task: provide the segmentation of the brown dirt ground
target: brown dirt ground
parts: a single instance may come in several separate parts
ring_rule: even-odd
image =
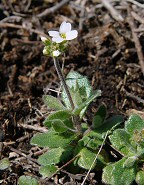
[[[41,150],[38,147],[30,146],[29,141],[33,134],[39,131],[39,127],[43,127],[42,121],[48,112],[42,100],[42,95],[47,93],[56,96],[56,93],[48,89],[58,90],[60,84],[54,68],[52,58],[43,56],[42,51],[44,46],[40,40],[41,33],[47,34],[47,31],[57,27],[65,20],[72,23],[73,27],[79,30],[79,35],[77,39],[72,41],[66,54],[64,72],[65,76],[70,70],[75,70],[87,76],[95,89],[101,89],[103,95],[98,100],[90,106],[87,117],[90,119],[92,113],[96,111],[100,103],[104,102],[108,110],[108,115],[122,114],[126,117],[132,112],[136,112],[144,116],[143,108],[144,102],[144,85],[142,67],[139,63],[139,60],[128,18],[131,12],[136,13],[132,17],[136,27],[140,29],[144,28],[144,22],[138,17],[144,17],[144,9],[134,4],[128,3],[130,13],[123,1],[113,1],[112,6],[123,16],[123,20],[118,20],[104,6],[102,2],[98,0],[83,1],[81,0],[71,1],[60,8],[42,17],[38,16],[43,11],[58,4],[58,0],[33,0],[26,0],[16,1],[10,0],[6,1],[1,1],[0,7],[0,66],[0,140],[1,158],[9,157],[11,162],[11,170],[0,171],[1,184],[15,185],[19,176],[26,174],[35,176],[40,180],[42,184],[60,184],[60,178],[63,184],[68,184],[68,178],[71,184],[78,184],[79,180],[71,178],[64,173],[55,176],[51,182],[42,183],[40,175],[38,173],[38,167],[36,163],[22,156],[24,154],[32,158],[36,159],[36,152]],[[136,34],[142,46],[142,54],[144,51],[144,32],[140,31]],[[87,184],[95,184],[98,179],[91,174],[91,179],[88,180]],[[29,124],[34,127],[28,128]]]

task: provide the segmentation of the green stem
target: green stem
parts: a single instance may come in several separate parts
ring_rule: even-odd
[[[71,96],[67,85],[64,77],[61,70],[59,63],[57,59],[53,57],[55,67],[58,75],[61,81],[67,95],[71,105],[72,109],[72,111],[75,107]]]

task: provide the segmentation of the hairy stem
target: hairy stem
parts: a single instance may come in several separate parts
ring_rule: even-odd
[[[67,95],[71,105],[72,109],[72,111],[75,107],[71,96],[67,85],[64,77],[61,70],[59,63],[57,59],[53,57],[55,67],[58,75],[61,81]]]

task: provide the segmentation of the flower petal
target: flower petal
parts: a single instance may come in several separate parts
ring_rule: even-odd
[[[65,20],[61,25],[59,30],[60,32],[60,34],[66,33],[70,31],[71,31],[71,24],[70,23],[66,23]]]
[[[48,31],[48,34],[52,37],[59,37],[59,32],[57,31]]]
[[[66,40],[71,40],[75,39],[78,35],[78,34],[77,30],[73,30],[66,33]]]
[[[64,41],[64,39],[63,38],[59,36],[60,37],[53,37],[52,40],[53,42],[60,43]]]
[[[66,23],[66,32],[72,31],[71,30],[71,23]]]
[[[61,33],[65,33],[66,27],[66,22],[65,21],[63,22],[62,23],[60,26],[59,32]]]

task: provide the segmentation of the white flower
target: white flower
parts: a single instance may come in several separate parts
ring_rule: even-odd
[[[46,37],[42,36],[40,37],[42,42],[44,42],[48,39]]]
[[[55,43],[60,43],[64,41],[65,40],[72,40],[76,38],[78,34],[77,30],[71,30],[71,25],[70,23],[66,23],[64,20],[60,26],[59,32],[57,31],[50,31],[48,32],[51,37],[52,37],[52,41],[57,42]]]
[[[52,55],[54,56],[52,57],[57,57],[62,53],[58,50],[54,50],[56,51],[53,51]]]

